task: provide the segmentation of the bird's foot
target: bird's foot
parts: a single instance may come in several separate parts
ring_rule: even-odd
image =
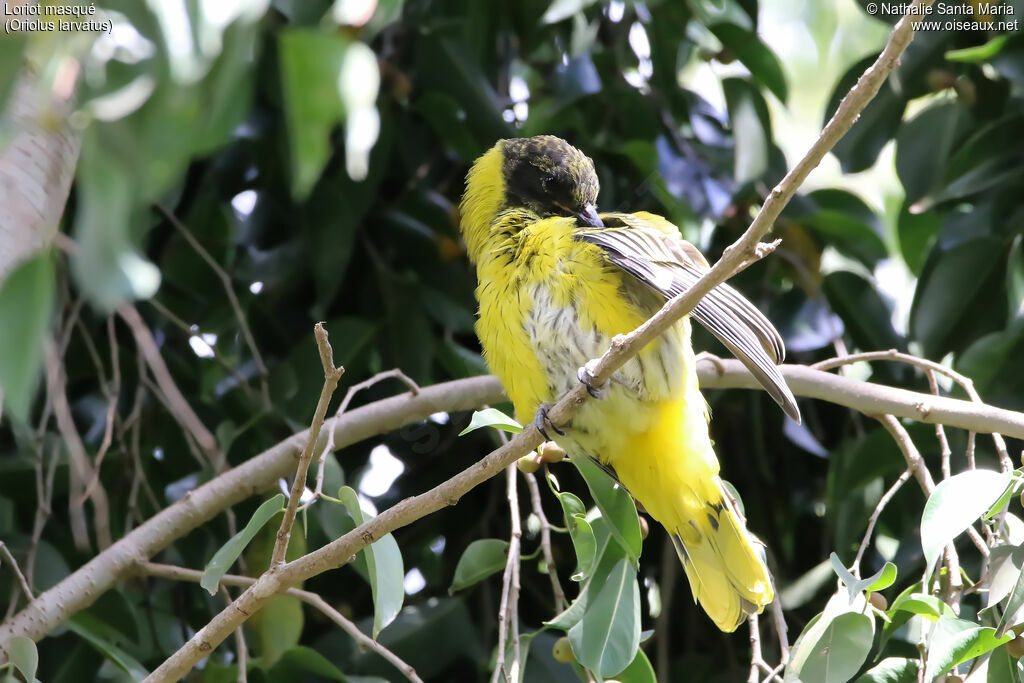
[[[552,440],[548,433],[548,429],[560,436],[564,436],[565,432],[557,427],[548,417],[548,411],[551,404],[541,404],[538,409],[536,416],[534,420],[534,425],[547,442]]]
[[[603,399],[607,392],[608,381],[598,387],[593,386],[595,377],[593,369],[594,359],[592,359],[583,366],[578,369],[577,375],[579,380],[586,388],[588,393],[595,399]]]

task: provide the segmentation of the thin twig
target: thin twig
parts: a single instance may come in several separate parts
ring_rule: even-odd
[[[126,304],[118,308],[118,315],[128,324],[136,343],[152,372],[157,384],[167,400],[172,414],[199,445],[216,472],[222,472],[226,465],[215,438],[198,417],[174,381],[149,330],[135,306]]]
[[[525,474],[533,512],[538,517],[540,524],[540,543],[551,584],[554,604],[554,610],[556,614],[562,611],[567,604],[564,591],[559,581],[551,544],[551,534],[552,526],[544,511],[539,487],[534,473]]]
[[[317,609],[352,637],[361,649],[373,651],[390,663],[404,675],[411,683],[424,683],[416,673],[415,669],[381,644],[361,631],[356,625],[331,606],[317,593],[296,588],[288,588],[282,593],[296,598]],[[136,565],[135,570],[143,574],[167,579],[197,583],[201,580],[203,572],[171,565],[143,562]],[[255,583],[256,579],[245,576],[226,574],[219,580],[222,586],[248,587]]]
[[[514,683],[519,680],[519,669],[521,662],[518,623],[519,571],[520,565],[521,523],[517,487],[518,469],[514,463],[506,467],[507,487],[506,492],[511,518],[511,529],[508,555],[503,576],[503,585],[498,617],[498,641],[495,666],[491,681],[497,683],[502,680]],[[508,638],[512,638],[512,663],[506,663],[506,645]],[[502,442],[508,442],[501,432]]]
[[[852,572],[855,576],[860,577],[860,564],[864,553],[870,541],[875,526],[883,510],[902,486],[912,475],[912,470],[909,466],[881,497],[875,507],[869,518],[866,530],[853,563]]]
[[[245,639],[243,626],[239,625],[235,630],[234,635],[237,657],[237,674],[236,679],[237,683],[247,683],[248,651]],[[231,605],[233,601],[226,585],[222,582],[220,585],[219,591],[226,601],[226,607]]]
[[[374,385],[383,380],[391,378],[399,379],[408,387],[412,396],[416,396],[420,390],[418,384],[397,368],[380,372],[369,378],[350,387],[347,391],[333,419],[339,418],[348,409],[350,402],[355,394]],[[325,470],[325,462],[327,454],[333,451],[335,447],[334,440],[334,430],[329,430],[327,443],[321,451],[319,456],[315,486],[312,497],[299,510],[304,510],[312,505],[323,496],[323,486]]]
[[[811,368],[824,371],[839,366],[860,361],[889,360],[909,364],[926,371],[938,372],[951,379],[962,387],[972,402],[984,404],[974,385],[973,380],[947,367],[933,361],[901,352],[895,349],[890,349],[886,351],[864,352],[826,360],[812,365]],[[1004,438],[997,432],[992,432],[992,438],[1004,472],[1012,471],[1013,467]],[[968,463],[973,470],[973,432],[969,437]],[[936,386],[932,392],[938,394]]]
[[[17,582],[29,603],[34,600],[34,595],[29,585],[16,560],[10,552],[6,544],[0,539],[0,557],[6,560],[17,580]]]
[[[47,384],[59,430],[71,460],[71,490],[69,494],[69,505],[71,514],[73,534],[76,547],[87,552],[90,547],[84,512],[85,484],[92,477],[93,467],[76,427],[66,395],[66,378],[63,364],[57,353],[55,341],[46,340],[44,349],[47,371]],[[96,486],[88,496],[93,503],[95,532],[100,550],[108,548],[112,542],[110,530],[109,504],[106,492],[101,486]]]
[[[256,345],[255,340],[234,290],[231,277],[209,253],[182,222],[170,211],[157,203],[156,208],[182,235],[190,245],[210,267],[219,279],[230,303],[243,336],[260,374],[261,393],[265,412],[271,412],[272,406],[269,391],[269,372]]]
[[[271,561],[271,568],[284,564],[292,527],[294,523],[300,500],[305,487],[307,472],[331,398],[345,369],[334,366],[333,351],[328,340],[328,334],[322,323],[318,322],[313,329],[317,344],[325,378],[321,393],[310,428],[308,438],[299,458],[287,506],[276,539]]]

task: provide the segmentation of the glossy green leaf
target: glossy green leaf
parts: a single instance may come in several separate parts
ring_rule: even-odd
[[[634,659],[639,647],[640,621],[640,598],[636,567],[626,555],[610,554],[613,563],[603,572],[608,563],[603,561],[590,586],[591,595],[581,620],[569,629],[568,635],[574,654],[580,663],[603,678],[615,675],[624,670]]]
[[[852,256],[870,268],[889,254],[882,237],[884,233],[878,215],[857,195],[842,190],[830,189],[821,189],[808,194],[806,199],[813,204],[814,210],[799,221],[819,236],[825,245],[831,245],[839,249],[843,254]]]
[[[615,679],[621,683],[657,683],[656,675],[651,663],[642,649],[638,649],[633,661],[626,669],[615,675]]]
[[[891,618],[899,611],[920,615],[935,621],[943,616],[955,616],[953,609],[937,597],[918,593],[910,593],[905,596],[901,595],[887,611]]]
[[[926,574],[930,575],[931,569],[941,553],[943,548],[983,515],[1001,495],[1010,481],[1010,474],[984,470],[968,470],[939,483],[925,504],[921,525],[921,542],[927,567]]]
[[[205,567],[200,583],[211,595],[215,595],[218,589],[221,577],[223,577],[263,526],[278,513],[284,510],[285,497],[281,494],[277,494],[271,498],[263,502],[257,509],[244,528],[223,545],[214,555]]]
[[[541,23],[548,24],[559,22],[581,11],[597,0],[553,0],[541,18]]]
[[[0,284],[0,327],[8,331],[0,336],[0,387],[2,391],[4,407],[20,418],[26,418],[41,374],[43,359],[44,340],[48,334],[53,313],[55,286],[55,273],[53,259],[48,250],[43,250],[16,267]]]
[[[849,612],[838,616],[832,620],[805,661],[799,672],[803,680],[824,683],[846,683],[861,668],[870,651],[874,633],[872,618],[863,614]]]
[[[867,603],[862,593],[855,593],[852,598],[847,591],[840,589],[827,602],[823,611],[809,622],[792,647],[790,660],[786,668],[784,680],[788,683],[816,680],[805,671],[806,667],[812,666],[816,675],[850,665],[852,660],[845,657],[833,661],[828,655],[828,643],[836,639],[841,642],[850,637],[854,637],[851,642],[846,642],[845,646],[852,648],[849,654],[851,658],[859,656],[860,648],[857,644],[862,636],[862,627],[864,622],[852,619],[844,621],[838,629],[830,630],[832,623],[842,616],[851,615],[864,618],[873,635],[874,621],[863,614],[867,609]]]
[[[557,490],[553,476],[549,475],[549,482],[562,507],[566,527],[569,531],[577,559],[577,567],[572,577],[573,581],[581,581],[585,579],[593,568],[596,559],[597,543],[592,525],[586,518],[586,508],[580,499],[570,492],[562,492]]]
[[[917,683],[920,666],[919,660],[900,657],[886,657],[864,674],[856,679],[856,683]]]
[[[499,539],[479,539],[471,543],[466,549],[458,562],[449,592],[453,593],[473,585],[493,574],[503,570],[507,562],[509,547],[509,542]]]
[[[1012,639],[1012,633],[998,638],[993,628],[981,627],[973,622],[950,616],[941,616],[938,621],[930,639],[924,676],[925,680],[931,681],[949,671],[952,667],[981,655]]]
[[[459,437],[471,431],[485,427],[494,427],[503,431],[514,433],[520,433],[524,428],[514,419],[506,415],[498,409],[492,408],[488,408],[483,410],[474,411],[469,425],[459,433]]]
[[[6,648],[6,654],[10,663],[22,676],[25,681],[34,682],[38,664],[38,653],[34,641],[24,636],[14,636],[8,642]]]
[[[372,637],[376,639],[381,630],[388,626],[396,617],[402,607],[405,595],[404,584],[404,565],[401,552],[392,534],[389,533],[374,541],[359,552],[357,561],[364,562],[373,597],[374,607],[374,615]],[[351,487],[345,486],[339,490],[339,497],[357,526],[371,520],[373,516],[362,510],[360,506],[357,493]]]
[[[585,457],[574,457],[570,460],[585,480],[597,506],[601,510],[603,519],[608,523],[612,535],[634,562],[639,558],[642,547],[642,540],[636,508],[632,498],[623,486],[618,484],[592,459]]]

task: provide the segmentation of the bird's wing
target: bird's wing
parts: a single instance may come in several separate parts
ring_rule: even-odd
[[[605,227],[579,226],[574,233],[576,238],[598,246],[604,251],[609,261],[667,299],[677,296],[692,287],[708,268],[707,262],[697,249],[679,236],[678,229],[663,218],[646,213],[628,214],[601,214]],[[763,387],[791,418],[800,421],[800,415],[793,395],[776,366],[785,359],[784,341],[772,324],[751,302],[730,286],[721,283],[701,299],[692,312],[692,316],[719,339],[750,371]]]

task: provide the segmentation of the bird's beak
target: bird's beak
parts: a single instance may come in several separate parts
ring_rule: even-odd
[[[576,213],[576,217],[585,225],[593,227],[604,227],[603,222],[599,216],[594,204],[587,203],[583,208],[583,209]]]

